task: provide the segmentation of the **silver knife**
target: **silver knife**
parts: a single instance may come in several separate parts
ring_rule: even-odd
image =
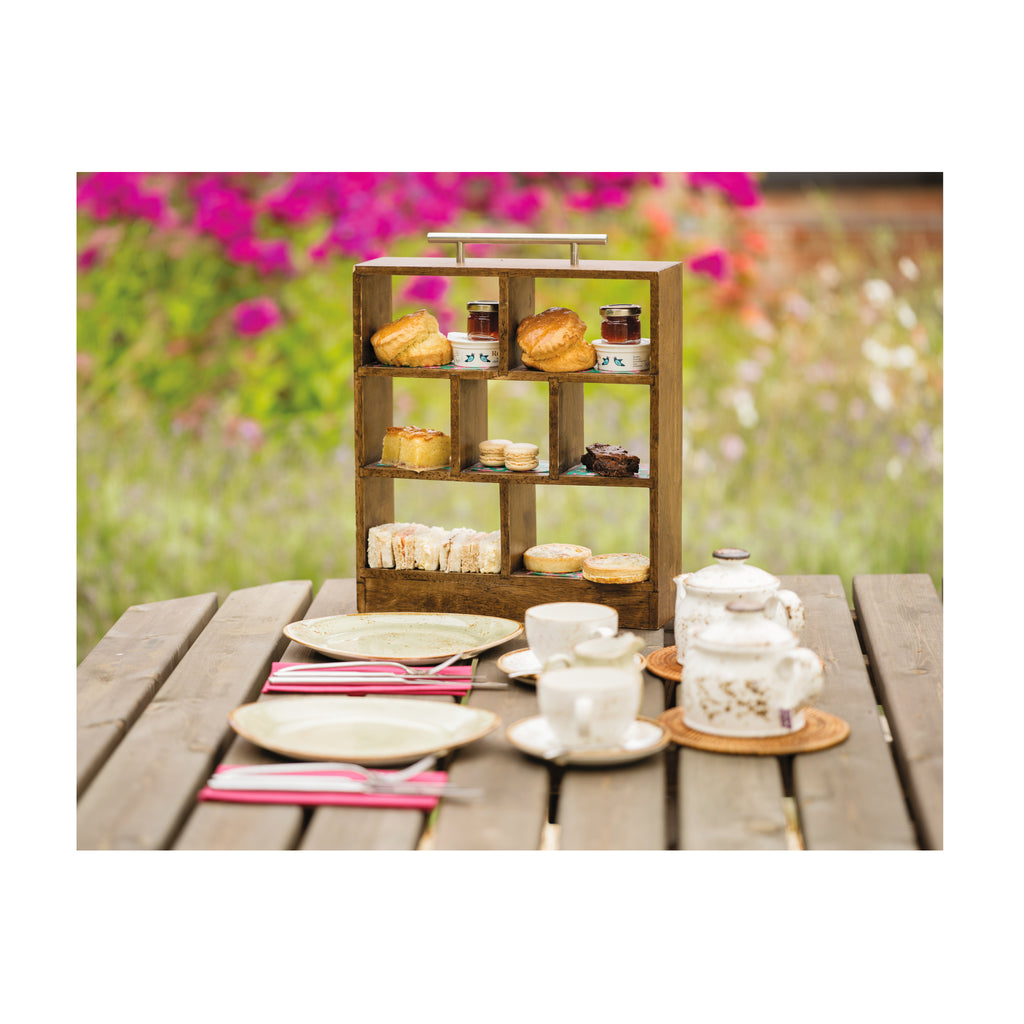
[[[214,775],[206,782],[209,788],[219,790],[288,792],[322,792],[355,793],[370,795],[407,795],[449,797],[457,799],[475,799],[483,795],[481,790],[455,786],[444,783],[420,783],[407,781],[397,782],[393,784],[347,778],[307,775],[249,775],[232,777],[231,770]]]

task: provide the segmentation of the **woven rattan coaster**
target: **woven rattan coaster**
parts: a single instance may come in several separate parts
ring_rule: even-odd
[[[647,656],[646,670],[664,679],[678,682],[681,678],[681,665],[676,659],[677,646],[673,645],[658,650]]]
[[[762,738],[743,738],[718,736],[691,729],[684,723],[682,707],[674,707],[661,714],[657,720],[668,728],[672,740],[677,744],[706,751],[737,754],[776,755],[800,753],[821,750],[842,743],[849,734],[849,725],[842,719],[815,708],[804,709],[805,725],[799,731],[781,736]]]

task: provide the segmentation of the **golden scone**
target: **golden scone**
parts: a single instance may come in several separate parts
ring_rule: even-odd
[[[636,583],[649,579],[650,561],[646,556],[635,553],[615,553],[587,557],[583,562],[582,569],[584,578],[592,582],[611,584]]]
[[[528,571],[550,573],[564,573],[579,572],[585,559],[592,554],[591,549],[576,545],[555,543],[535,546],[525,550],[523,557],[525,567]]]
[[[447,337],[439,331],[438,320],[423,308],[381,328],[370,337],[371,344],[380,362],[387,365],[406,366],[427,366],[442,365],[452,361],[453,353],[451,344]]]
[[[575,312],[563,307],[552,307],[521,321],[517,333],[517,340],[522,352],[523,364],[550,372],[574,372],[591,368],[596,364],[596,351],[585,337],[586,325]]]

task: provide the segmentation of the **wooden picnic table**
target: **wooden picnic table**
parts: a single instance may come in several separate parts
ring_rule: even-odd
[[[316,807],[199,802],[196,795],[217,766],[282,760],[234,734],[227,715],[243,702],[280,699],[260,692],[274,661],[316,661],[322,656],[283,637],[283,626],[298,619],[355,612],[355,580],[330,579],[315,594],[309,581],[285,581],[234,591],[220,604],[213,593],[130,607],[78,668],[78,849],[453,850],[942,849],[942,605],[929,576],[915,575],[861,575],[853,578],[854,609],[849,607],[841,579],[833,575],[786,576],[781,584],[802,596],[807,623],[800,641],[824,659],[825,683],[819,706],[850,724],[850,737],[831,749],[785,757],[719,754],[674,745],[642,761],[610,768],[555,767],[524,755],[505,738],[505,727],[538,713],[535,687],[513,682],[507,689],[473,690],[466,702],[498,713],[503,724],[488,736],[453,752],[441,763],[454,783],[484,790],[484,798],[471,802],[441,801],[435,812],[359,807]],[[655,717],[676,703],[677,684],[645,672],[644,716]],[[498,682],[506,678],[495,663],[499,655],[526,645],[522,635],[480,657],[477,674]],[[673,643],[670,622],[665,630],[639,631],[650,653]],[[453,700],[423,695],[417,700]]]

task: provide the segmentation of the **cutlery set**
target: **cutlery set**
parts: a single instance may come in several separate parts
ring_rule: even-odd
[[[417,780],[416,776],[424,772],[435,763],[436,757],[429,756],[400,771],[382,772],[359,765],[342,762],[297,762],[266,765],[238,766],[222,769],[209,778],[206,784],[210,789],[231,791],[348,793],[382,795],[442,796],[455,799],[475,799],[483,795],[481,790],[451,785],[441,780]]]

